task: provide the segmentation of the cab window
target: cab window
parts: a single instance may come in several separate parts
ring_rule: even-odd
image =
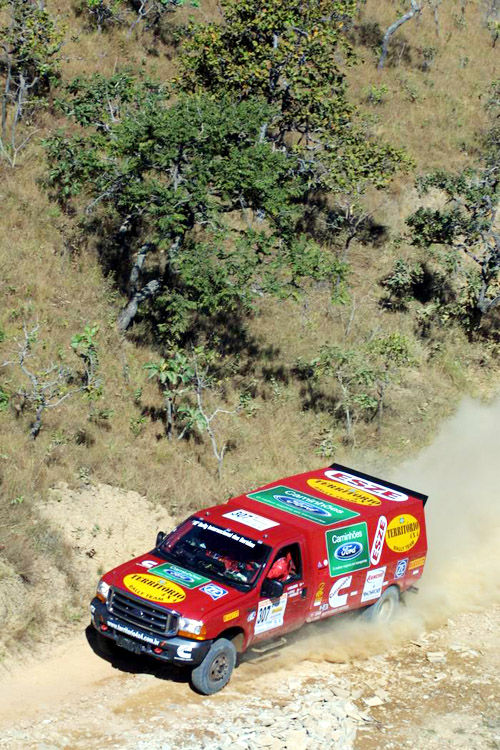
[[[285,584],[302,579],[302,561],[299,544],[295,543],[281,548],[275,556],[272,564],[267,574],[267,578],[280,581]]]

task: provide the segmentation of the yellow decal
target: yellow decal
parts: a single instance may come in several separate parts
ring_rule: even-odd
[[[381,500],[365,490],[354,488],[337,481],[317,478],[307,480],[307,484],[311,487],[319,491],[328,496],[356,504],[368,506],[377,506],[381,505]]]
[[[420,523],[412,514],[403,514],[397,516],[392,519],[387,528],[386,535],[386,542],[388,547],[392,550],[399,553],[408,551],[416,544],[420,536]]]
[[[418,558],[414,559],[409,563],[408,568],[410,570],[417,568],[418,568],[424,565],[427,556],[423,556]]]
[[[178,585],[163,578],[150,574],[135,573],[125,576],[124,580],[124,584],[131,592],[148,600],[163,603],[178,603],[183,601],[186,597],[185,591]]]
[[[223,622],[227,622],[236,618],[239,616],[239,610],[235,610],[229,613],[228,613],[223,616]]]
[[[321,582],[316,592],[313,606],[319,606],[322,602],[324,592],[325,584],[324,582]]]

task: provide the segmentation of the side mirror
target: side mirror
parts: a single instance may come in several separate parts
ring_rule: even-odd
[[[166,537],[167,536],[165,532],[161,531],[159,531],[156,538],[156,547],[159,547]]]
[[[267,598],[273,599],[278,598],[282,596],[284,590],[284,586],[283,582],[273,579],[266,578],[262,585],[261,591],[261,595]]]

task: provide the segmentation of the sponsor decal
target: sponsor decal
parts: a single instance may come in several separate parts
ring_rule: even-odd
[[[176,657],[180,659],[187,660],[191,660],[192,656],[192,650],[195,644],[184,644],[177,647]]]
[[[94,614],[95,612],[95,607],[92,603],[90,606],[90,610],[91,614]]]
[[[411,560],[408,567],[409,570],[413,570],[413,569],[421,567],[424,565],[426,560],[426,556],[424,554],[424,556]]]
[[[286,512],[321,525],[331,525],[340,521],[344,521],[359,515],[358,513],[299,491],[280,485],[265,490],[249,493],[248,497]]]
[[[247,622],[250,623],[255,619],[256,615],[256,610],[254,609],[248,614],[247,618]]]
[[[158,565],[158,561],[146,560],[145,560],[137,564],[139,564],[142,567],[149,569],[154,567]]]
[[[385,535],[387,528],[387,521],[386,517],[382,515],[379,519],[373,541],[370,556],[371,562],[373,565],[377,565],[381,556]]]
[[[261,531],[266,530],[279,525],[279,523],[256,514],[242,509],[237,510],[224,514],[224,517],[235,521]]]
[[[330,469],[325,472],[325,476],[329,479],[348,485],[356,489],[363,490],[384,500],[390,500],[398,502],[404,501],[408,499],[408,495],[400,491],[386,487],[377,483],[343,471]]]
[[[201,587],[199,590],[208,595],[215,601],[227,594],[227,590],[214,583],[210,583]]]
[[[201,528],[204,530],[208,530],[219,534],[223,536],[253,549],[257,545],[254,541],[229,529],[224,529],[198,519],[192,519],[192,524]]]
[[[117,622],[112,619],[108,619],[108,626],[114,630],[137,639],[148,643],[154,645],[158,645],[161,641],[160,639],[137,630],[121,623]]]
[[[394,577],[396,579],[402,578],[405,574],[407,569],[408,563],[408,558],[404,558],[404,559],[398,561],[397,563],[395,572]]]
[[[321,604],[320,608],[320,612],[324,612],[328,610],[329,606],[328,603],[325,602],[324,604]]]
[[[287,603],[287,594],[285,594],[279,599],[273,601],[269,599],[259,601],[257,616],[255,622],[254,633],[257,634],[268,631],[283,625],[284,615]]]
[[[313,606],[320,606],[324,595],[325,583],[321,582],[316,592],[314,601]]]
[[[373,570],[367,571],[364,585],[361,597],[361,602],[363,602],[379,598],[381,594],[386,570],[386,566]]]
[[[136,573],[125,576],[123,580],[124,586],[134,594],[150,601],[162,603],[181,603],[186,597],[185,591],[173,582],[167,582],[163,579],[157,576],[146,573],[143,574]]]
[[[328,602],[331,608],[337,608],[346,605],[348,597],[348,592],[340,593],[349,587],[352,581],[352,576],[350,575],[340,578],[335,581],[330,590]]]
[[[367,527],[366,521],[326,532],[326,542],[330,574],[332,578],[344,573],[349,573],[369,567],[370,563]]]
[[[377,506],[381,505],[381,500],[373,495],[363,490],[354,488],[340,482],[321,478],[315,478],[307,480],[307,484],[311,487],[329,496],[352,503],[367,506]]]
[[[193,589],[201,585],[210,581],[210,579],[202,576],[171,563],[165,563],[150,569],[150,573],[157,575],[180,584],[184,587],[189,589]]]
[[[417,542],[420,536],[420,523],[413,515],[406,513],[395,517],[391,520],[387,528],[386,535],[386,543],[391,550],[398,553],[406,552],[412,548]]]
[[[239,613],[239,609],[238,609],[223,615],[223,621],[226,622],[230,621],[238,617],[239,617],[240,611]]]

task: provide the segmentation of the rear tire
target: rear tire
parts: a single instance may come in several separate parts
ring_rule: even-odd
[[[205,695],[210,695],[219,691],[228,683],[236,663],[237,653],[236,649],[232,642],[224,638],[221,638],[214,642],[200,665],[193,669],[191,677],[192,684],[197,691]]]
[[[375,603],[364,610],[363,616],[367,621],[379,624],[387,624],[392,620],[399,606],[400,598],[397,586],[390,586]]]

